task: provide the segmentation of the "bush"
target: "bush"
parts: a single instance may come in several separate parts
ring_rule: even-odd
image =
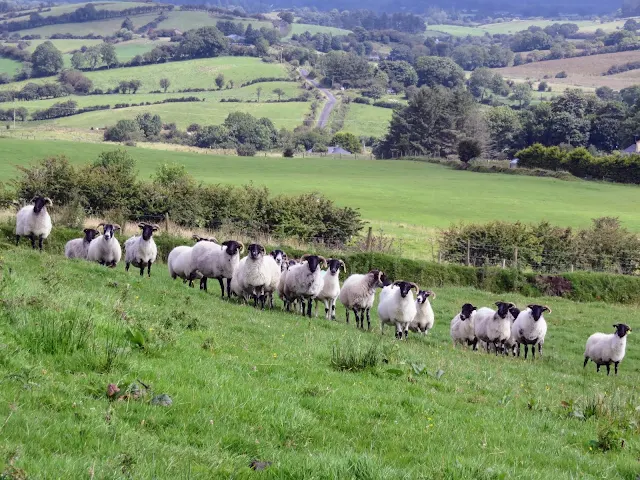
[[[248,157],[252,157],[256,155],[257,151],[256,147],[254,145],[250,144],[242,144],[237,146],[236,151],[238,155],[239,156]]]
[[[458,156],[462,162],[467,163],[471,160],[478,157],[482,154],[482,148],[480,144],[477,140],[471,139],[466,139],[458,142]]]
[[[294,156],[294,149],[290,147],[287,147],[283,152],[283,157],[288,158],[293,158]]]
[[[555,78],[559,78],[560,79],[569,77],[565,71],[561,71],[555,75]]]
[[[538,85],[538,91],[540,92],[544,92],[546,91],[548,87],[548,83],[545,81],[541,81]]]
[[[132,141],[139,141],[144,138],[144,134],[139,125],[135,120],[119,120],[115,126],[109,127],[105,130],[104,135],[105,141],[123,142]]]
[[[363,97],[357,97],[352,100],[354,103],[370,105],[371,104],[371,100],[369,98]]]
[[[334,135],[332,142],[333,144],[339,146],[353,154],[362,152],[362,148],[359,140],[354,134],[346,132],[339,132]]]

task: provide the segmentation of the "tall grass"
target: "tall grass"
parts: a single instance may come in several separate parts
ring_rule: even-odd
[[[30,314],[25,313],[22,322],[22,327],[19,331],[19,335],[22,345],[27,348],[35,354],[64,355],[69,355],[81,350],[85,350],[93,347],[94,324],[91,316],[87,317],[87,312],[79,309],[63,310],[53,307],[35,311]]]

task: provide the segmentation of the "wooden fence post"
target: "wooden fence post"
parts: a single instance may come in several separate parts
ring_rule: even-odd
[[[518,248],[517,245],[514,249],[514,268],[518,269]]]
[[[169,215],[167,212],[165,215],[165,230],[168,235],[169,232]]]
[[[470,239],[468,239],[467,242],[467,266],[469,266],[471,265],[470,258]]]
[[[371,250],[372,238],[372,227],[369,227],[366,241],[366,250],[367,252]]]

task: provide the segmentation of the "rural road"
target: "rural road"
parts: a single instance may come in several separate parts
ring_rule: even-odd
[[[319,117],[317,124],[318,128],[324,128],[327,124],[329,120],[330,115],[337,101],[336,97],[327,89],[320,87],[319,83],[312,79],[308,78],[308,71],[305,69],[300,69],[300,73],[305,80],[316,88],[326,97],[327,101]]]

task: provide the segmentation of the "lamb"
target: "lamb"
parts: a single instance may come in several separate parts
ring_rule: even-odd
[[[385,286],[386,278],[383,271],[378,270],[372,270],[366,274],[353,274],[346,279],[339,294],[340,302],[346,307],[346,323],[349,323],[349,310],[353,310],[356,320],[356,327],[364,328],[364,317],[366,312],[368,327],[369,331],[371,326],[370,319],[370,309],[374,302],[376,289]],[[360,318],[357,314],[360,313]]]
[[[79,238],[68,241],[65,246],[65,257],[71,259],[77,258],[87,260],[89,245],[94,238],[100,234],[98,230],[89,228],[83,230],[85,235],[83,238]]]
[[[543,315],[544,310],[551,313],[551,309],[547,306],[535,305],[528,305],[526,309],[519,314],[512,326],[512,334],[517,343],[517,355],[520,356],[520,345],[524,343],[525,349],[525,360],[527,357],[528,349],[528,345],[532,345],[532,355],[535,360],[535,345],[538,345],[539,356],[542,356],[542,350],[547,330],[547,325]]]
[[[284,290],[285,297],[293,299],[298,299],[301,301],[303,317],[305,314],[305,305],[306,307],[306,315],[311,317],[312,301],[322,290],[324,283],[321,267],[327,264],[325,257],[310,254],[306,254],[301,257],[301,264],[289,268],[285,279]]]
[[[148,276],[150,277],[151,265],[156,261],[157,255],[157,247],[152,237],[153,233],[159,229],[158,225],[145,223],[141,223],[137,226],[142,229],[142,235],[130,237],[125,243],[125,269],[128,273],[131,264],[140,269],[140,276],[143,276],[145,267],[147,267]]]
[[[413,332],[420,332],[424,335],[427,335],[430,329],[433,328],[435,318],[433,310],[428,297],[436,298],[435,292],[430,291],[420,290],[416,297],[416,315],[409,325],[409,329]]]
[[[614,334],[595,333],[589,337],[586,343],[583,368],[585,367],[590,359],[597,365],[597,372],[599,372],[601,366],[606,364],[608,376],[610,373],[610,366],[613,362],[616,376],[618,372],[618,366],[625,356],[627,338],[627,334],[632,331],[628,325],[620,323],[621,324],[614,324],[615,332]]]
[[[346,266],[343,260],[335,259],[329,259],[327,262],[328,270],[322,272],[323,285],[322,289],[315,299],[315,316],[317,317],[318,302],[322,301],[325,306],[325,318],[335,320],[335,303],[340,291],[339,274],[340,268],[346,273]]]
[[[234,276],[238,275],[237,291],[241,292],[242,296],[251,295],[254,299],[254,307],[260,302],[263,310],[265,306],[266,298],[269,297],[272,305],[272,293],[276,289],[280,275],[280,269],[275,260],[271,255],[266,255],[266,250],[261,244],[250,244],[248,248],[249,255],[240,262]]]
[[[240,255],[244,250],[244,245],[240,242],[233,240],[228,240],[219,245],[213,242],[198,242],[193,248],[191,253],[193,261],[192,267],[202,274],[201,285],[201,289],[207,291],[207,278],[214,278],[218,279],[221,289],[222,299],[226,295],[223,280],[227,279],[227,297],[230,298],[231,290],[231,281],[234,271],[238,265],[240,260]]]
[[[419,293],[419,288],[415,283],[403,281],[396,281],[391,285],[383,288],[380,295],[380,301],[378,307],[378,314],[380,321],[381,335],[384,331],[384,325],[395,325],[396,329],[396,338],[400,339],[407,338],[409,326],[416,315],[417,309],[411,289],[415,289]]]
[[[475,327],[475,334],[479,341],[486,342],[487,354],[490,350],[490,345],[494,345],[497,356],[499,350],[503,355],[506,351],[504,346],[511,336],[511,329],[512,323],[509,311],[510,308],[514,307],[514,304],[500,301],[494,304],[498,307],[497,311],[484,307],[478,310],[474,321]]]
[[[52,206],[52,202],[48,197],[36,196],[32,200],[33,205],[28,205],[21,208],[17,214],[16,221],[16,244],[18,246],[21,236],[26,236],[30,238],[32,248],[36,249],[35,242],[36,238],[38,239],[39,249],[41,252],[43,248],[43,240],[48,237],[52,229],[52,223],[51,218],[47,210],[47,206]]]
[[[193,280],[201,279],[203,275],[192,267],[192,258],[191,254],[193,247],[191,246],[178,246],[171,250],[168,257],[167,262],[169,273],[172,279],[179,277],[183,279],[183,283],[189,282],[189,287],[193,287]],[[202,242],[209,242],[218,243],[215,238],[209,239],[195,235],[192,237],[197,243]]]
[[[87,259],[110,267],[115,267],[121,258],[121,245],[115,237],[115,231],[120,230],[120,226],[116,224],[108,224],[102,223],[97,226],[103,226],[103,234],[93,239],[89,246]]]
[[[477,348],[478,339],[475,334],[475,319],[477,308],[469,303],[467,303],[462,306],[461,311],[452,320],[450,324],[450,333],[454,347],[458,343],[464,345],[472,346],[475,351]]]

